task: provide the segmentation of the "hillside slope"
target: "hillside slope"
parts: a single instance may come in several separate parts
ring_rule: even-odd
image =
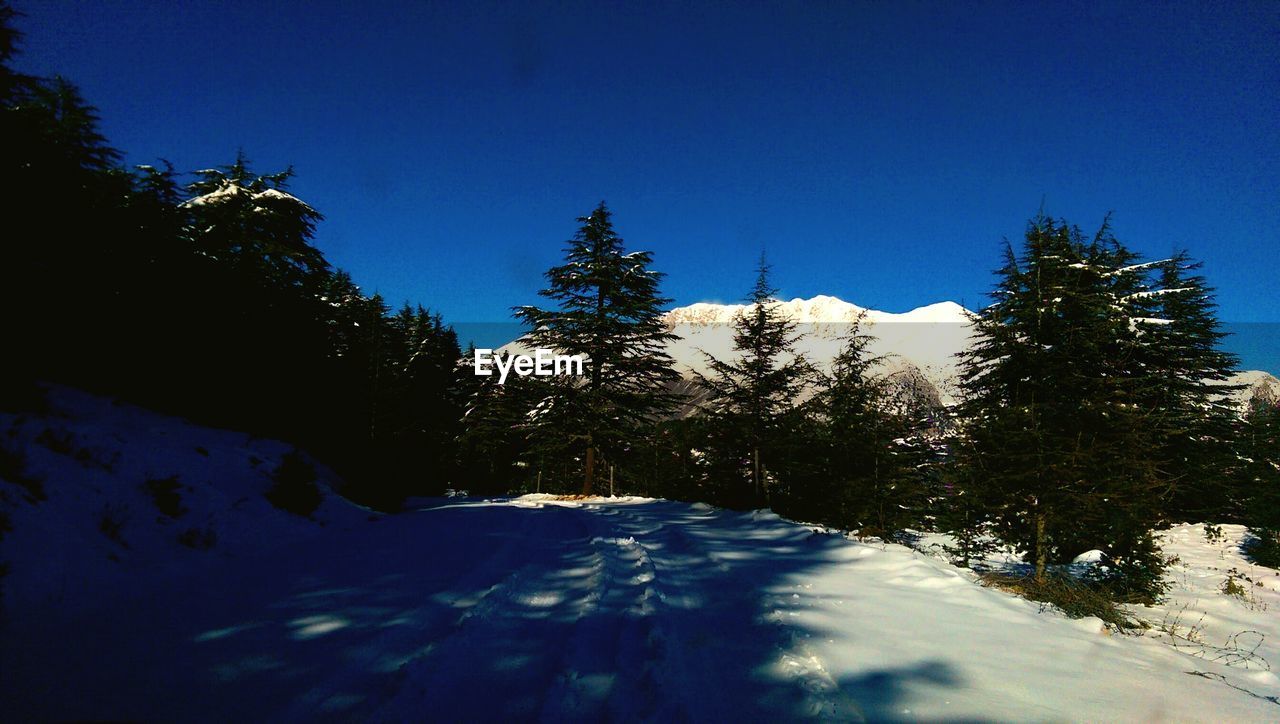
[[[129,588],[219,560],[247,560],[269,547],[311,536],[325,529],[363,521],[371,514],[331,492],[339,481],[333,473],[283,443],[236,432],[212,429],[70,388],[50,386],[36,412],[0,414],[0,561],[9,571],[0,581],[0,610],[12,616],[46,608],[92,606],[119,587]]]

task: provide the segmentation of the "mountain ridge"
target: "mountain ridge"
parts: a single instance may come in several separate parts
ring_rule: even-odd
[[[971,311],[952,301],[944,301],[918,307],[903,313],[886,312],[857,305],[833,296],[820,294],[808,299],[797,297],[788,301],[776,300],[768,306],[780,309],[798,323],[832,323],[851,322],[864,315],[867,322],[955,323],[968,324]],[[699,302],[675,308],[665,313],[664,317],[671,325],[686,324],[730,323],[736,314],[748,308],[749,304],[725,304],[710,302]]]

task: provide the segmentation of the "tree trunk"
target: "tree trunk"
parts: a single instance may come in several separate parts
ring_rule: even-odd
[[[587,496],[592,495],[595,469],[595,450],[593,440],[589,434],[588,438],[585,462],[585,471],[582,495]]]
[[[754,466],[753,479],[754,485],[755,507],[759,508],[763,497],[761,486],[761,477],[760,454],[759,448],[757,446],[753,451]]]
[[[1037,582],[1044,583],[1048,556],[1046,529],[1046,516],[1043,510],[1037,508],[1035,515],[1035,578]]]
[[[610,464],[609,469],[609,494],[610,498],[614,497],[614,465]]]

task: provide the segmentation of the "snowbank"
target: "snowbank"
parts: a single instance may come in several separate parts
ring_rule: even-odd
[[[0,413],[0,445],[10,463],[0,483],[0,513],[11,528],[0,535],[0,560],[9,566],[9,574],[0,580],[2,609],[10,617],[52,608],[95,606],[118,590],[132,588],[213,560],[251,557],[270,547],[315,534],[326,527],[366,520],[369,514],[331,492],[338,479],[314,460],[302,463],[314,470],[319,504],[309,516],[283,511],[267,501],[274,474],[292,447],[277,441],[257,439],[243,433],[211,429],[69,388],[52,386],[47,391],[48,409],[38,414]]]

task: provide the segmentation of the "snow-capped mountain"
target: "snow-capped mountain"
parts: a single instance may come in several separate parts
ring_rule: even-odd
[[[819,295],[809,299],[796,298],[789,301],[778,301],[769,306],[782,309],[785,315],[800,324],[851,323],[864,314],[866,323],[945,323],[968,324],[968,310],[955,302],[945,301],[918,308],[905,313],[891,313],[862,307],[831,296]],[[669,311],[665,316],[669,325],[693,325],[730,324],[737,315],[747,310],[750,305],[736,304],[697,303]]]
[[[949,403],[955,400],[956,354],[968,346],[971,331],[970,312],[960,305],[947,300],[901,313],[886,312],[862,307],[831,296],[820,295],[813,298],[774,302],[772,306],[794,321],[802,337],[796,349],[821,368],[827,368],[841,348],[854,323],[860,321],[860,331],[875,338],[870,347],[871,354],[883,358],[880,369],[922,378],[936,389],[942,401]],[[681,338],[668,349],[681,370],[687,374],[707,371],[706,353],[722,359],[733,356],[733,321],[749,305],[698,303],[670,310],[665,317],[670,329]]]
[[[1273,401],[1280,400],[1280,378],[1264,371],[1253,370],[1239,373],[1229,382],[1243,386],[1242,391],[1237,396],[1242,406],[1247,405],[1249,401],[1255,398]]]

